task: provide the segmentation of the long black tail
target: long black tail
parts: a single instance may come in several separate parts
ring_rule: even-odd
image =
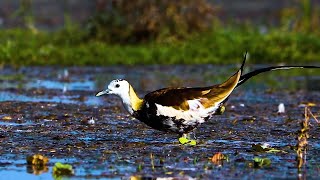
[[[269,67],[258,69],[243,75],[241,75],[240,79],[236,87],[240,86],[241,85],[248,80],[253,77],[261,73],[271,71],[277,70],[281,70],[285,69],[283,70],[298,68],[320,68],[320,66],[273,66]]]

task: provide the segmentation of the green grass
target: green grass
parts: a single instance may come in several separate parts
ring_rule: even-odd
[[[224,28],[220,27],[200,34],[192,35],[187,39],[183,40],[175,40],[165,39],[161,42],[150,42],[138,44],[111,44],[99,40],[87,38],[83,31],[75,29],[64,30],[52,32],[41,31],[37,32],[21,29],[14,29],[0,30],[0,64],[5,65],[21,66],[30,65],[64,65],[62,66],[82,65],[105,66],[119,64],[131,65],[142,64],[200,64],[204,63],[219,64],[232,64],[240,62],[245,51],[248,50],[250,56],[249,63],[264,63],[307,64],[320,62],[320,37],[313,34],[302,33],[283,31],[279,28],[271,29],[267,34],[261,34],[257,30],[250,28]]]

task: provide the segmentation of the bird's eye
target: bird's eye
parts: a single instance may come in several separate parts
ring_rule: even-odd
[[[118,88],[121,86],[118,84],[116,84],[115,87]]]

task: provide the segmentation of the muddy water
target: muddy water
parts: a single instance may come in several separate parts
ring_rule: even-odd
[[[127,79],[141,96],[149,91],[168,86],[204,86],[222,82],[237,69],[233,66],[216,67],[208,64],[199,66],[146,66],[93,68],[95,67],[81,68],[29,67],[16,69],[7,67],[0,70],[0,143],[0,179],[52,179],[53,166],[57,162],[71,164],[74,170],[74,178],[108,178],[153,177],[171,177],[208,179],[243,178],[247,179],[260,178],[298,178],[295,147],[297,140],[297,132],[300,127],[300,121],[304,119],[304,103],[316,103],[310,110],[317,116],[320,111],[320,72],[313,70],[294,70],[270,73],[254,78],[233,93],[226,106],[226,112],[220,116],[216,116],[195,131],[195,135],[199,143],[196,147],[178,145],[176,134],[168,134],[151,129],[126,114],[118,98],[111,96],[99,98],[93,96],[105,87],[107,81],[117,78]],[[308,162],[302,172],[303,177],[314,178],[318,177],[320,170],[320,155],[319,126],[311,120],[309,144],[306,158]],[[35,170],[26,163],[26,156],[40,153],[50,159],[46,170]],[[271,153],[254,151],[252,144],[264,144],[281,151]],[[271,165],[263,167],[253,167],[253,160],[256,157],[271,159]],[[211,157],[219,152],[227,156],[227,160],[216,163],[211,162]],[[286,112],[282,114],[277,113],[279,103],[284,103]],[[246,70],[254,69],[261,66],[250,67]]]

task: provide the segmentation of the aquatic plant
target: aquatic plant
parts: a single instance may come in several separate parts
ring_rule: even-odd
[[[62,179],[62,177],[71,176],[74,174],[74,171],[71,165],[67,164],[63,164],[63,163],[58,162],[56,163],[55,164],[53,168],[53,172],[52,172],[54,179]]]
[[[298,173],[301,174],[302,174],[302,168],[305,167],[306,163],[306,159],[308,143],[309,133],[310,116],[314,118],[314,119],[319,125],[319,122],[316,117],[315,117],[311,111],[309,106],[306,106],[304,112],[304,119],[301,123],[301,129],[298,131],[297,136],[296,152],[297,154],[296,161],[297,159],[297,165]]]
[[[46,157],[40,154],[34,154],[36,155],[27,156],[26,160],[28,165],[27,168],[28,172],[32,173],[36,175],[38,175],[48,171],[48,167],[47,165],[49,161],[50,160]]]
[[[267,167],[271,165],[271,160],[267,158],[265,158],[255,157],[253,160],[253,167],[258,168]]]
[[[301,122],[301,128],[298,132],[297,140],[298,140],[296,145],[297,151],[296,149],[297,157],[297,167],[299,175],[301,173],[301,169],[306,163],[306,154],[308,142],[309,134],[308,135],[309,127],[309,123],[310,117],[308,111],[308,107],[305,107],[305,117],[304,121]]]

